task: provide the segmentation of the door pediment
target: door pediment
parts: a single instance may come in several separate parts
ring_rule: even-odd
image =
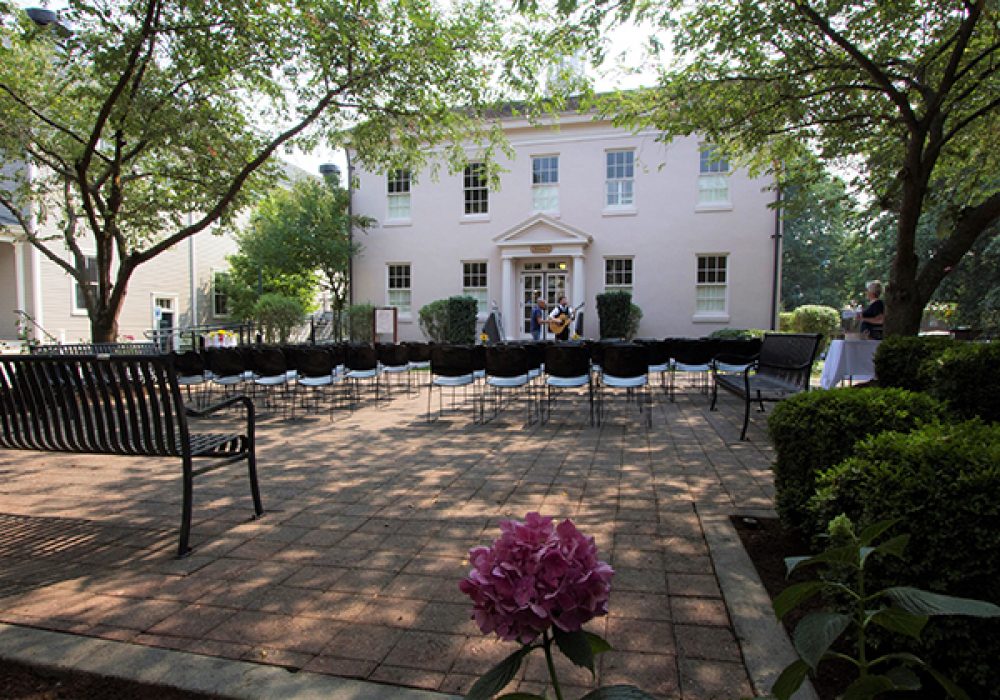
[[[497,236],[493,240],[500,248],[508,248],[530,246],[552,246],[553,252],[559,252],[559,249],[573,248],[579,250],[588,246],[593,240],[592,236],[578,229],[544,214],[537,214]]]

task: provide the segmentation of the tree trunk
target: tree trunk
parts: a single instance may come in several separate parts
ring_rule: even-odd
[[[91,318],[91,339],[93,343],[110,342],[116,342],[118,335],[118,318],[120,309],[115,309],[101,308]]]
[[[884,325],[884,332],[885,336],[898,335],[916,336],[919,330],[924,308],[929,300],[920,298],[912,289],[906,294],[898,294],[896,283],[891,282],[886,295],[886,313]]]

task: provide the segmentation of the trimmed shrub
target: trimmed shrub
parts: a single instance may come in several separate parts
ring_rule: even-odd
[[[596,303],[599,322],[599,333],[601,338],[628,338],[633,321],[633,308],[639,309],[631,303],[631,294],[623,291],[614,291],[596,295]],[[638,318],[634,320],[635,327],[633,334],[638,327]],[[638,317],[641,318],[641,310]]]
[[[893,389],[847,387],[825,391],[807,392],[790,397],[778,403],[768,421],[768,430],[776,452],[774,471],[777,509],[782,522],[808,536],[813,534],[811,515],[806,505],[815,492],[815,475],[848,457],[858,441],[868,436],[890,430],[905,432],[925,423],[939,419],[944,413],[944,407],[929,395]]]
[[[269,293],[261,296],[253,307],[253,314],[267,342],[287,342],[292,329],[302,320],[305,313],[305,306],[301,300],[276,293]]]
[[[635,304],[630,302],[629,307],[628,328],[627,326],[625,338],[629,340],[633,339],[636,335],[643,315],[641,309]]]
[[[892,387],[914,391],[923,391],[928,389],[930,376],[921,372],[922,365],[929,360],[934,359],[947,349],[953,346],[955,341],[941,337],[889,336],[880,343],[874,356],[874,366],[879,385],[885,387]]]
[[[793,310],[790,326],[794,333],[817,333],[822,335],[820,350],[825,349],[834,334],[840,330],[841,318],[840,312],[832,307],[817,305],[803,305]]]
[[[794,312],[779,312],[779,331],[784,332],[793,332],[793,320]]]
[[[445,342],[447,327],[447,302],[444,298],[432,302],[420,308],[418,315],[420,327],[426,338],[432,342],[441,343]]]
[[[765,333],[772,332],[764,329],[738,329],[726,328],[714,331],[708,336],[709,338],[731,340],[749,340],[757,338],[762,339]]]
[[[1000,344],[956,343],[934,358],[922,363],[920,376],[928,381],[931,394],[944,402],[959,418],[970,419],[978,417],[989,422],[1000,422]]]
[[[418,315],[421,330],[430,341],[438,343],[450,343],[471,344],[475,343],[475,334],[477,311],[477,304],[474,298],[467,296],[455,296],[434,301],[422,307]]]
[[[887,585],[906,584],[936,592],[1000,603],[1000,460],[1000,426],[971,421],[966,423],[929,425],[908,434],[884,433],[859,444],[855,455],[817,477],[818,492],[809,506],[818,524],[843,512],[862,527],[884,519],[902,519],[895,531],[909,533],[911,538],[902,558],[884,557],[868,583],[873,591]],[[934,667],[947,674],[974,698],[1000,698],[1000,621],[967,618],[933,618],[923,633],[923,657]]]
[[[348,308],[349,337],[351,342],[355,342],[370,343],[374,342],[373,330],[374,324],[374,313],[375,307],[371,304],[355,304]]]
[[[473,297],[467,296],[451,296],[446,301],[447,314],[446,342],[462,344],[474,344],[476,339],[477,303]]]

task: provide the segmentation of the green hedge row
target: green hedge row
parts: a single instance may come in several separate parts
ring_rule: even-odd
[[[911,541],[901,560],[888,559],[873,570],[872,588],[905,585],[1000,603],[1000,437],[1000,344],[961,343],[939,338],[891,338],[882,342],[875,358],[880,387],[811,392],[786,399],[777,405],[767,425],[777,454],[774,466],[777,509],[784,523],[813,539],[825,532],[828,521],[844,512],[861,528],[884,519],[901,519],[896,531],[910,533]],[[1000,699],[1000,622],[957,618],[935,618],[924,632],[919,654],[959,683],[973,698]]]
[[[424,306],[419,310],[418,317],[421,330],[430,341],[440,343],[474,344],[476,339],[477,301],[469,296],[454,296],[434,301]]]
[[[817,475],[817,491],[808,505],[816,529],[843,512],[862,527],[884,519],[901,519],[897,530],[912,535],[908,546],[900,560],[885,556],[866,583],[874,590],[891,585],[911,585],[931,591],[1000,603],[1000,426],[973,421],[960,423],[928,425],[912,432],[886,432],[864,440],[849,458]],[[1000,698],[1000,621],[965,618],[935,617],[925,630],[919,651],[937,670],[944,671],[974,698]]]

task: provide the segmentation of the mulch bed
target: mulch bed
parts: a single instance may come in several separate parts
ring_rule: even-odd
[[[219,696],[188,692],[170,688],[99,676],[87,673],[58,670],[25,665],[18,663],[0,660],[0,698],[12,700],[135,700],[139,698],[155,698],[159,700],[222,700]]]
[[[796,573],[791,579],[786,578],[785,557],[806,555],[810,554],[809,544],[795,533],[783,527],[777,518],[749,518],[734,516],[732,521],[750,558],[756,567],[759,577],[772,600],[790,584],[814,578],[811,572]],[[820,676],[811,680],[820,700],[833,700],[844,691],[854,678],[851,666],[842,662],[824,662],[819,666]],[[797,623],[806,615],[823,607],[820,598],[814,598],[786,615],[783,622],[790,639]]]

